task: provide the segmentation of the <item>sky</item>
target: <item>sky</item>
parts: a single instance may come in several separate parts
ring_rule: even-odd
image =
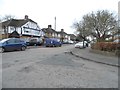
[[[117,16],[118,10],[118,3],[120,0],[0,0],[0,17],[4,17],[6,15],[12,15],[19,19],[23,19],[25,15],[28,15],[30,19],[35,20],[33,21],[37,22],[41,29],[42,28],[46,28],[49,26],[47,25],[52,25],[53,30],[55,26],[55,16],[56,18],[56,31],[61,31],[59,30],[64,29],[65,32],[69,34],[73,34],[75,33],[75,29],[72,28],[73,23],[77,21],[81,21],[82,17],[87,14],[93,12],[91,11],[95,12],[99,10],[109,10],[111,12],[116,14]]]

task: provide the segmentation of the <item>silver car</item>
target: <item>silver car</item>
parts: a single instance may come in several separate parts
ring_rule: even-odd
[[[86,42],[82,43],[84,42],[79,42],[75,44],[75,48],[86,48],[87,46],[86,47]]]

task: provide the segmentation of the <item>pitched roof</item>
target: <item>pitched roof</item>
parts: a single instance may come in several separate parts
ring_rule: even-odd
[[[19,27],[23,25],[28,22],[28,21],[33,22],[37,24],[37,23],[30,19],[27,20],[23,19],[10,19],[12,20],[8,20],[4,22],[2,22],[2,27],[7,26],[12,26]]]
[[[76,39],[76,36],[73,34],[67,34],[69,35],[71,39]]]
[[[46,33],[54,33],[52,32],[57,33],[54,29],[50,28],[43,28],[42,31]]]
[[[65,32],[57,31],[58,34],[69,35]]]
[[[17,31],[12,32],[9,36],[10,38],[13,37],[19,38],[20,36]]]
[[[74,38],[75,38],[77,37],[73,34],[67,34]]]

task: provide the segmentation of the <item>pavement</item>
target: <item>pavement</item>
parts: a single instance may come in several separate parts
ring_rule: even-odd
[[[120,67],[120,65],[118,63],[118,56],[113,56],[103,55],[93,52],[95,53],[91,52],[91,48],[90,47],[86,47],[88,48],[82,49],[75,48],[70,51],[71,54],[77,57],[81,58],[85,60],[93,61],[94,62],[108,65]]]

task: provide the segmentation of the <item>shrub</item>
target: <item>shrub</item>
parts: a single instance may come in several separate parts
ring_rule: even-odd
[[[111,51],[109,52],[114,51],[120,49],[120,43],[112,42],[98,42],[96,43],[91,45],[91,48],[94,49],[104,51]]]

